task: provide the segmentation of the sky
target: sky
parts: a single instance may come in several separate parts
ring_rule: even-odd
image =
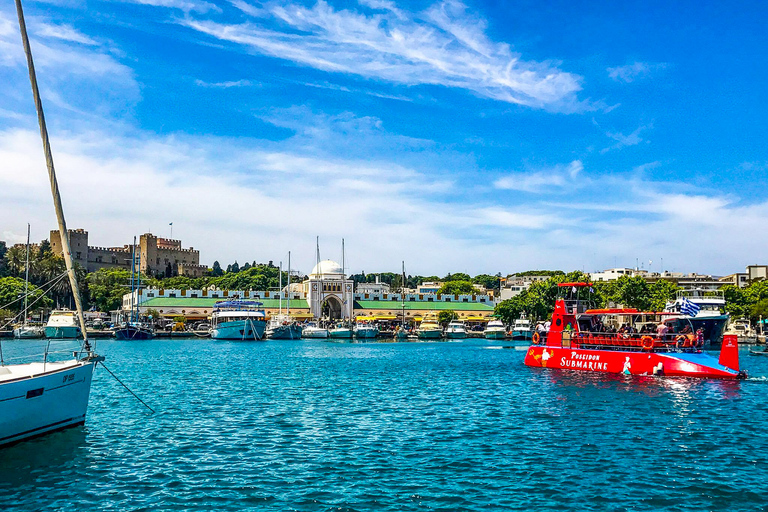
[[[114,0],[26,0],[25,10],[68,227],[88,229],[92,246],[121,246],[145,231],[173,237],[200,250],[201,263],[286,261],[291,250],[293,268],[309,273],[315,262],[315,236],[320,236],[320,257],[341,261],[341,239],[345,238],[347,272],[399,272],[403,260],[408,274],[509,273],[531,269],[600,270],[617,266],[723,275],[768,262],[768,153],[766,6],[759,2],[676,2],[394,1]],[[14,5],[3,1],[0,18],[0,240],[23,243],[29,221],[35,241],[46,237],[56,223]]]

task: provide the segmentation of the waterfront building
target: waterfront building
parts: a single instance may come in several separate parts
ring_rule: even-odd
[[[735,273],[726,276],[720,277],[719,280],[723,285],[731,285],[735,286],[739,288],[744,288],[749,284],[748,273]]]
[[[379,282],[379,276],[376,276],[376,282],[372,283],[357,283],[354,290],[358,293],[365,293],[374,294],[385,293],[389,293],[391,288],[389,284]]]
[[[256,300],[263,303],[264,309],[268,316],[277,315],[281,304],[284,313],[289,299],[291,315],[300,320],[305,320],[326,317],[332,307],[343,306],[343,293],[330,290],[314,295],[313,284],[318,284],[318,293],[322,289],[321,284],[328,285],[346,283],[339,276],[340,268],[329,265],[323,265],[312,273],[315,277],[307,279],[308,287],[292,285],[290,292],[286,287],[281,291],[246,291],[206,289],[198,290],[165,289],[149,288],[134,292],[142,315],[152,308],[165,318],[184,316],[189,320],[205,320],[209,318],[216,302],[235,299]],[[457,317],[467,322],[485,322],[493,314],[494,306],[493,299],[487,295],[447,295],[406,293],[402,301],[400,293],[351,293],[346,297],[351,307],[349,318],[363,317],[380,321],[395,321],[400,319],[405,309],[405,321],[420,321],[425,314],[449,310],[456,312]],[[123,296],[123,310],[130,310],[131,293]],[[336,300],[342,305],[336,304],[324,309],[321,304]],[[320,303],[319,314],[317,307]]]
[[[185,249],[181,247],[181,241],[156,237],[150,233],[146,233],[140,236],[137,251],[141,272],[148,275],[169,277],[179,275],[185,275],[191,277],[201,277],[207,270],[207,266],[199,265],[199,252],[192,247]],[[102,247],[89,245],[89,233],[83,229],[70,229],[69,235],[73,261],[77,263],[89,272],[93,272],[103,268],[118,268],[131,269],[131,262],[132,244],[127,244],[121,247]],[[63,255],[60,236],[58,230],[50,231],[50,240],[52,251],[59,256]]]
[[[316,265],[303,284],[303,288],[310,314],[317,318],[327,318],[331,320],[344,319],[351,319],[353,315],[353,281],[347,278],[341,266],[336,262],[329,260],[323,260]]]
[[[436,294],[444,283],[440,282],[425,282],[417,286],[417,294]]]

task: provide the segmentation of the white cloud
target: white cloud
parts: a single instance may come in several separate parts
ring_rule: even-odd
[[[518,172],[508,174],[498,179],[494,182],[494,186],[498,189],[524,191],[522,192],[542,193],[554,187],[562,187],[572,184],[583,170],[583,163],[579,160],[575,160],[566,165],[558,165],[545,169],[532,172]]]
[[[42,37],[57,39],[65,41],[78,43],[91,46],[99,44],[96,41],[78,31],[69,25],[57,25],[46,23],[41,23],[36,26],[35,34]]]
[[[495,42],[487,38],[485,22],[468,14],[465,5],[455,1],[445,1],[420,14],[408,13],[392,9],[368,15],[350,10],[337,10],[321,0],[310,8],[299,4],[281,3],[267,3],[258,8],[238,0],[233,4],[252,19],[242,24],[225,24],[210,20],[187,17],[178,22],[204,34],[245,47],[251,51],[291,61],[325,71],[350,74],[406,85],[434,85],[465,89],[483,97],[535,107],[555,109],[574,109],[577,103],[576,94],[581,88],[579,76],[560,70],[555,63],[525,60],[505,43]],[[367,1],[366,5],[384,9],[385,3]]]
[[[630,83],[638,79],[650,77],[655,72],[666,68],[668,64],[662,63],[653,63],[639,62],[635,62],[627,65],[609,68],[607,69],[609,77],[615,81],[627,83]]]
[[[202,87],[211,88],[219,88],[224,89],[236,87],[247,87],[261,84],[248,80],[243,79],[235,81],[211,82],[207,82],[199,79],[195,80],[195,84]]]

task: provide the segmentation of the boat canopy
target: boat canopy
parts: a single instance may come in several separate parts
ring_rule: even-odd
[[[233,300],[228,301],[219,301],[214,304],[214,308],[249,308],[263,306],[263,303],[255,301]]]
[[[563,283],[558,283],[559,288],[560,287],[589,287],[593,286],[593,283],[575,282],[565,282]]]
[[[606,314],[611,315],[625,315],[629,314],[634,315],[654,315],[665,316],[674,315],[679,316],[679,313],[671,312],[640,311],[634,308],[604,308],[602,309],[592,309],[586,310],[584,314],[591,315],[602,315]]]

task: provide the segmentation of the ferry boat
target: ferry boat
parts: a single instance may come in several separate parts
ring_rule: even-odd
[[[503,323],[500,319],[496,318],[489,321],[484,331],[484,335],[486,339],[506,339],[506,330]]]
[[[444,332],[446,338],[451,339],[463,339],[467,337],[466,333],[466,329],[465,325],[463,321],[454,319],[447,326]]]
[[[442,339],[443,331],[439,324],[436,314],[432,313],[428,313],[422,319],[417,330],[417,335],[419,339]]]
[[[294,318],[289,315],[283,314],[279,314],[270,318],[270,319],[266,327],[266,334],[269,339],[290,340],[300,339],[302,336],[302,327],[296,322]]]
[[[678,292],[675,300],[667,303],[665,311],[677,314],[676,323],[678,328],[682,329],[686,325],[690,325],[694,331],[703,329],[705,346],[719,345],[730,316],[724,312],[725,306],[725,299],[722,291],[708,291],[695,289],[693,290],[682,290]],[[686,302],[693,304],[697,311],[693,314],[685,314],[686,308]]]
[[[329,329],[319,326],[317,322],[309,322],[303,326],[302,333],[302,338],[311,339],[327,339],[329,336]]]
[[[54,310],[51,314],[45,328],[45,337],[55,339],[65,339],[76,338],[81,335],[81,330],[78,324],[77,312],[66,309]]]
[[[264,339],[266,324],[266,316],[260,302],[240,300],[232,300],[230,301],[219,301],[214,306],[211,318],[211,338],[216,339],[243,340],[260,340]]]
[[[718,360],[702,351],[703,337],[697,337],[687,330],[665,332],[668,327],[653,332],[639,333],[632,325],[632,320],[641,317],[649,317],[673,319],[671,313],[643,312],[632,309],[586,309],[586,303],[579,300],[578,292],[586,287],[591,287],[591,283],[561,283],[560,287],[566,291],[563,297],[557,299],[552,318],[551,328],[543,340],[538,332],[533,335],[533,345],[528,349],[525,359],[526,366],[633,375],[737,379],[746,377],[746,372],[739,370],[738,345],[735,336],[725,336]],[[676,327],[676,322],[661,322],[666,326]],[[625,321],[617,330],[616,323]]]
[[[356,338],[367,339],[373,339],[377,337],[379,332],[379,328],[376,324],[366,321],[359,321],[355,323],[354,331],[354,335]]]
[[[517,319],[513,325],[511,332],[511,336],[513,340],[531,340],[533,332],[532,328],[531,323],[525,316],[525,314],[522,314],[519,319]]]

